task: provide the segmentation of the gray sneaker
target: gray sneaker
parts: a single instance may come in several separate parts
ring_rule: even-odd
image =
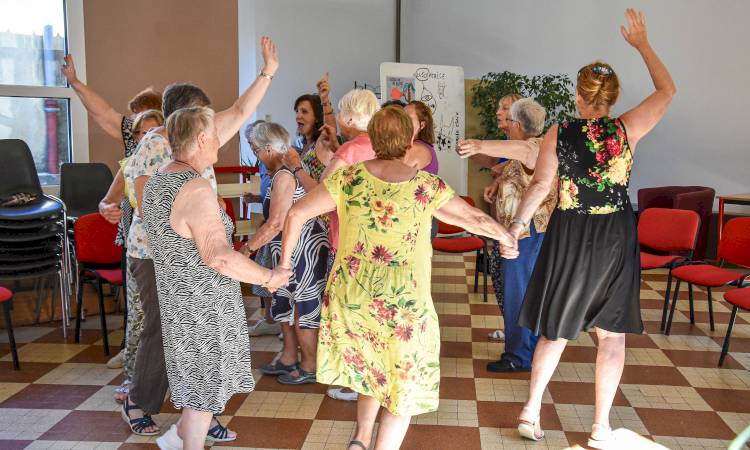
[[[281,333],[281,326],[278,322],[270,324],[264,320],[258,321],[258,323],[248,330],[250,336],[277,335]]]

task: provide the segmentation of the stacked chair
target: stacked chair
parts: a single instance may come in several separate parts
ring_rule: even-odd
[[[34,279],[38,281],[54,277],[59,289],[63,323],[63,333],[66,338],[69,318],[70,272],[70,260],[67,226],[67,218],[65,205],[61,200],[43,193],[31,153],[25,142],[15,139],[0,140],[0,198],[7,198],[17,194],[27,194],[34,197],[34,201],[18,206],[0,207],[0,284],[7,285],[11,283],[18,285],[23,280]],[[54,316],[54,304],[57,290],[53,288],[52,303],[52,316]],[[37,302],[37,317],[41,307],[41,300]]]

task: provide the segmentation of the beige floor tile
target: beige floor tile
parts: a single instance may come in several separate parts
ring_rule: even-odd
[[[263,417],[276,418],[303,419],[314,419],[317,413],[324,396],[323,394],[309,394],[290,392],[275,392],[255,391],[248,396],[234,415],[239,416]]]
[[[472,333],[470,327],[440,327],[440,335],[441,341],[448,342],[472,342]]]
[[[478,401],[515,402],[525,402],[528,398],[529,384],[529,380],[505,379],[497,379],[477,378],[475,381],[476,396]],[[547,389],[543,396],[543,403],[553,403],[552,397]]]
[[[33,440],[38,438],[65,417],[70,412],[66,410],[36,409],[5,408],[0,410],[0,440]]]
[[[744,353],[728,351],[730,352],[728,354],[738,362],[744,367],[749,370],[750,370],[750,353]],[[731,349],[731,342],[730,344],[730,351]]]
[[[707,336],[675,335],[668,336],[661,334],[649,334],[649,336],[658,347],[663,350],[688,350],[711,351],[719,351],[721,347],[714,340]]]
[[[596,344],[592,337],[587,333],[581,332],[575,340],[570,340],[567,345],[574,346],[591,347],[595,347]]]
[[[745,370],[738,370],[722,368],[704,368],[678,367],[678,369],[693,387],[700,388],[728,389],[743,390],[750,390],[750,373]]]
[[[0,403],[6,400],[29,385],[29,383],[22,383],[2,382],[0,385]]]
[[[444,377],[473,378],[474,374],[473,369],[473,363],[471,358],[456,358],[440,357],[440,368],[441,376]]]
[[[113,400],[114,392],[117,386],[111,385],[104,385],[102,388],[76,408],[76,410],[93,411],[118,411],[121,409],[121,405],[117,403]]]
[[[706,439],[682,437],[653,436],[654,441],[672,450],[695,450],[699,449],[714,450],[724,450],[729,446],[730,441],[711,439]]]
[[[504,324],[502,316],[480,315],[471,315],[471,328],[478,328],[502,329]]]
[[[50,333],[56,329],[51,327],[18,327],[14,326],[14,338],[17,343],[27,343],[32,342],[37,339]],[[7,333],[4,331],[0,333],[0,343],[9,343]]]
[[[110,382],[121,373],[121,369],[108,369],[106,365],[100,364],[70,363],[65,363],[60,365],[34,382],[38,384],[54,384],[77,385],[104,385]]]
[[[563,430],[569,432],[590,432],[594,416],[594,405],[589,405],[555,404],[556,411],[562,425]],[[613,429],[625,428],[641,435],[648,434],[648,430],[642,422],[636,412],[634,408],[623,406],[613,406],[610,415],[610,424]]]
[[[504,344],[500,342],[491,342],[472,342],[472,355],[473,359],[494,360],[503,352]]]
[[[658,349],[634,348],[628,347],[626,349],[625,364],[630,365],[666,366],[672,366],[674,365],[662,350]]]
[[[711,331],[709,323],[697,323],[696,326],[703,331],[706,335],[714,337],[719,337],[723,339],[726,335],[727,328],[727,324],[721,323],[715,323],[715,331]],[[735,323],[732,329],[732,338],[750,338],[750,324],[741,324]]]
[[[470,315],[470,308],[468,304],[459,303],[439,302],[434,303],[437,314],[454,315]]]
[[[250,337],[250,344],[252,351],[260,351],[277,352],[281,351],[283,345],[283,341],[278,338],[278,336],[261,336],[257,337]]]
[[[23,362],[63,363],[82,351],[89,347],[88,345],[78,344],[29,343],[18,349],[19,359]],[[9,354],[1,358],[0,361],[11,361],[11,355]]]
[[[729,427],[734,433],[738,434],[746,428],[750,423],[750,413],[716,412]]]
[[[560,362],[552,377],[552,381],[583,382],[587,382],[591,383],[594,382],[595,374],[595,364],[591,363],[582,363]]]
[[[117,450],[122,444],[118,442],[94,442],[88,441],[84,442],[78,441],[36,441],[26,447],[26,449],[39,450]]]
[[[524,439],[519,436],[517,429],[513,428],[501,428],[479,427],[481,446],[481,450],[520,450],[533,449],[558,450],[567,447],[569,443],[563,431],[555,430],[546,430],[544,439],[537,442],[532,442]]]
[[[477,405],[476,401],[468,400],[440,399],[439,411],[413,416],[411,420],[412,424],[436,425],[445,426],[455,426],[478,427]]]
[[[651,385],[633,385],[621,384],[620,388],[632,407],[663,409],[700,411],[712,411],[712,409],[695,389],[691,387],[677,386]]]

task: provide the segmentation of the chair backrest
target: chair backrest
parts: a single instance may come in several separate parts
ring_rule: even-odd
[[[84,264],[88,264],[113,265],[121,262],[121,248],[114,243],[117,231],[117,225],[109,223],[98,213],[84,215],[78,218],[74,226],[74,231],[76,251],[76,255],[79,261]]]
[[[446,235],[463,233],[465,230],[460,227],[442,222],[443,221],[438,221],[438,234],[448,234]],[[467,202],[470,206],[475,207],[475,202],[471,197],[465,196],[461,196],[462,199]]]
[[[60,197],[66,206],[68,215],[75,217],[97,212],[99,203],[106,194],[113,180],[113,176],[108,166],[102,163],[64,163],[61,168]]]
[[[729,220],[724,227],[722,238],[718,246],[717,256],[721,260],[746,268],[750,267],[750,217],[742,217]]]
[[[31,151],[28,146],[24,141],[17,139],[2,139],[0,142],[0,197],[4,197],[18,193],[27,193],[42,196],[42,190]]]
[[[657,251],[668,252],[691,251],[695,248],[700,221],[699,215],[695,211],[663,208],[649,208],[641,212],[638,223],[638,238],[640,244]]]

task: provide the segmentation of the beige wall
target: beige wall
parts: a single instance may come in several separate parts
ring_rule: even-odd
[[[126,113],[128,100],[140,90],[150,85],[161,91],[170,82],[191,82],[203,88],[212,100],[212,106],[217,109],[227,108],[238,97],[238,61],[237,0],[139,0],[117,1],[84,0],[84,9],[87,81],[89,85],[111,103],[118,112]],[[104,162],[114,170],[117,160],[123,156],[123,147],[105,134],[99,126],[89,119],[90,160]],[[218,165],[236,165],[239,160],[239,142],[236,136],[222,148]]]
[[[468,185],[467,193],[475,202],[478,208],[489,211],[489,205],[483,199],[483,190],[493,180],[488,171],[482,171],[480,166],[473,161],[468,160]],[[479,110],[471,105],[472,95],[471,89],[479,80],[465,80],[465,109],[466,113],[465,122],[465,136],[468,138],[475,138],[484,135],[484,130],[482,129],[479,114]]]

